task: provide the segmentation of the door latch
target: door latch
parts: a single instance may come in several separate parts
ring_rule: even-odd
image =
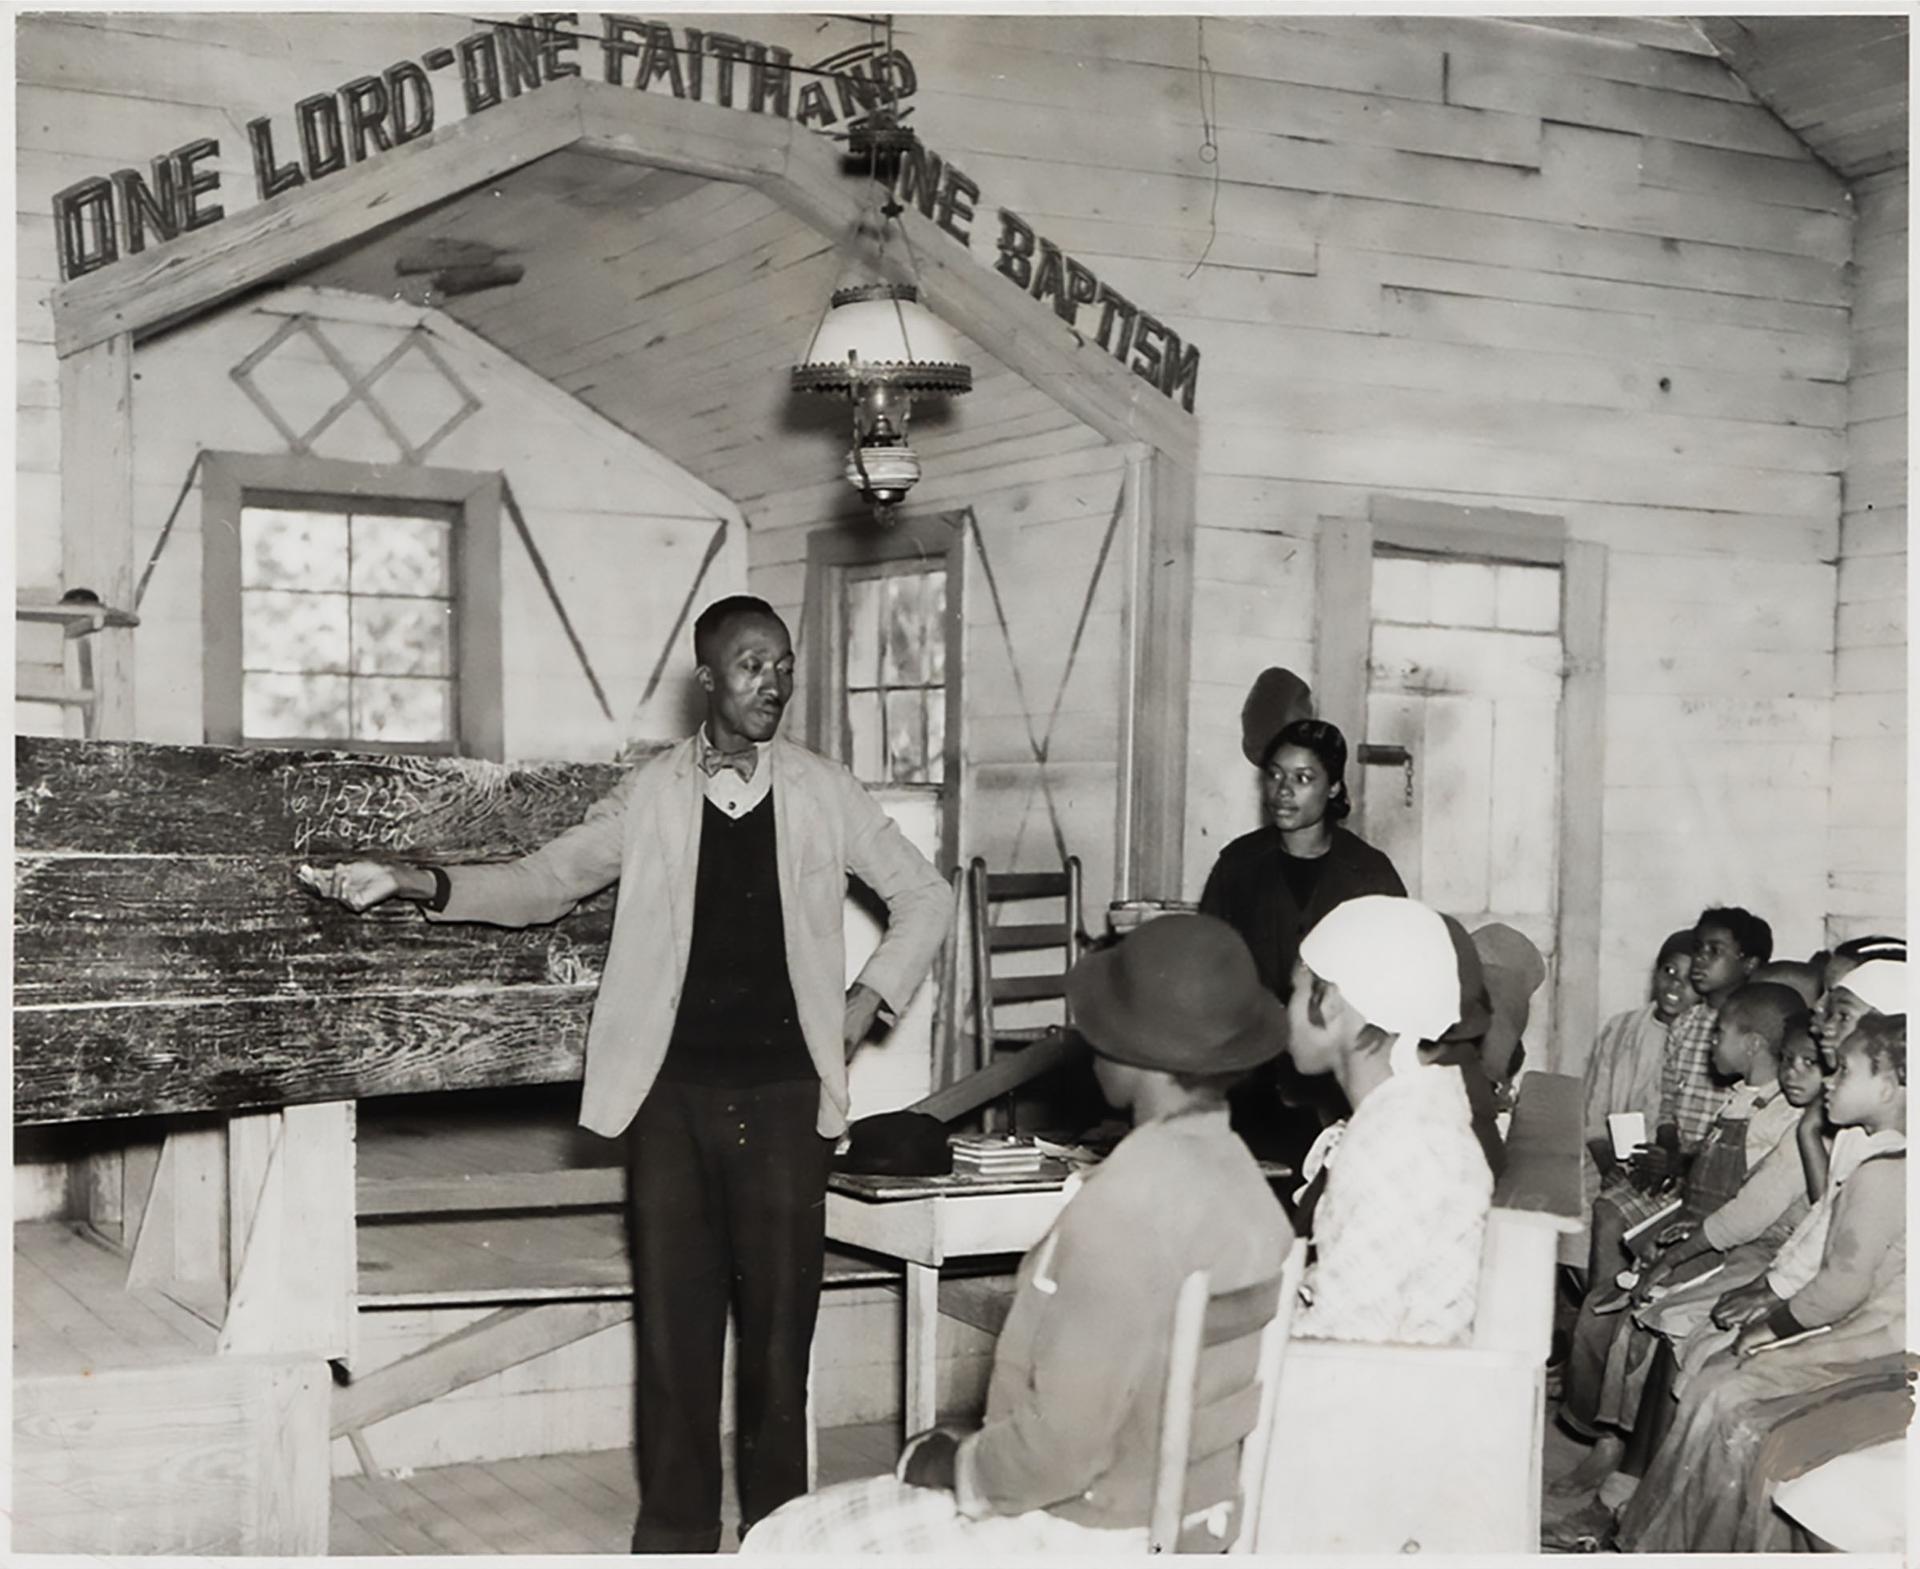
[[[1378,766],[1399,767],[1404,769],[1405,787],[1405,802],[1408,807],[1414,806],[1414,757],[1405,746],[1363,743],[1358,750],[1358,760],[1364,766]]]

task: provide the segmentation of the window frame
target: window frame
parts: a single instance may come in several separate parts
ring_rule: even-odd
[[[208,743],[390,754],[457,755],[498,761],[504,759],[500,516],[503,490],[499,474],[411,465],[366,464],[300,455],[267,455],[209,451],[203,455],[202,479],[204,732]],[[452,744],[328,738],[278,738],[250,741],[244,736],[241,515],[247,505],[405,512],[423,503],[452,517],[451,585],[454,608],[454,719]]]
[[[911,560],[942,566],[946,573],[945,634],[945,723],[941,784],[911,783],[868,786],[877,790],[932,793],[940,797],[942,858],[950,863],[957,854],[965,778],[963,752],[966,539],[972,512],[962,510],[906,517],[882,532],[869,524],[815,529],[809,534],[802,636],[807,690],[806,731],[808,747],[836,760],[844,760],[847,734],[843,611],[846,573]]]
[[[839,759],[851,769],[854,765],[846,754],[850,751],[852,699],[856,691],[873,693],[879,700],[880,745],[884,760],[889,752],[886,697],[895,692],[928,692],[936,684],[924,681],[893,686],[854,681],[847,665],[850,639],[846,636],[849,602],[856,582],[883,584],[894,577],[943,575],[943,584],[948,571],[943,560],[921,557],[895,557],[885,560],[836,564],[833,576],[836,600],[831,612],[838,617],[840,655],[836,683]],[[940,780],[910,780],[860,781],[870,788],[903,789],[937,789],[944,785],[947,735],[944,725],[938,736],[927,735],[930,758],[934,744],[940,748]],[[943,669],[938,688],[943,693],[943,713],[948,686],[944,664],[950,634],[943,610],[938,636],[942,645]]]

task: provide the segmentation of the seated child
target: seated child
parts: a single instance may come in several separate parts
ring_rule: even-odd
[[[1765,921],[1740,908],[1714,908],[1703,911],[1695,926],[1695,945],[1688,976],[1700,1000],[1674,1020],[1663,1065],[1661,1109],[1654,1144],[1628,1161],[1623,1178],[1605,1185],[1595,1209],[1593,1275],[1609,1273],[1618,1268],[1619,1236],[1667,1205],[1666,1191],[1676,1185],[1713,1124],[1725,1096],[1710,1072],[1714,1035],[1721,1006],[1771,955],[1772,931]]]
[[[1734,1196],[1703,1217],[1688,1215],[1660,1231],[1658,1255],[1634,1290],[1632,1318],[1620,1322],[1607,1349],[1596,1421],[1603,1426],[1630,1429],[1625,1443],[1604,1432],[1583,1466],[1549,1491],[1572,1496],[1598,1490],[1604,1516],[1589,1509],[1548,1529],[1550,1545],[1568,1547],[1610,1525],[1612,1509],[1625,1499],[1664,1432],[1671,1409],[1672,1353],[1665,1346],[1703,1323],[1727,1286],[1749,1281],[1765,1271],[1779,1245],[1808,1210],[1798,1150],[1786,1131],[1797,1121],[1799,1109],[1818,1100],[1824,1084],[1817,1052],[1800,1011],[1787,1023],[1778,1057],[1779,1112],[1772,1148],[1762,1154]],[[1767,1087],[1776,1074],[1771,1052],[1754,1033],[1746,1035],[1747,1062],[1741,1071],[1748,1090]],[[1721,1063],[1741,1033],[1722,1029]],[[1730,999],[1729,1010],[1760,987],[1749,986]],[[1749,1133],[1765,1114],[1763,1108],[1748,1125]]]
[[[1824,968],[1826,988],[1813,1013],[1813,1031],[1828,1072],[1836,1065],[1838,1045],[1860,1020],[1875,1014],[1889,1015],[1905,1011],[1904,943],[1892,938],[1867,937],[1840,944],[1827,959]],[[1816,1200],[1826,1185],[1827,1149],[1831,1136],[1822,1105],[1816,1104],[1804,1113],[1798,1141],[1805,1166],[1809,1197]]]
[[[1733,1278],[1743,1266],[1729,1255],[1752,1249],[1765,1249],[1747,1278],[1757,1275],[1809,1207],[1798,1149],[1793,1140],[1782,1138],[1763,1156],[1734,1197],[1696,1223],[1691,1218],[1662,1230],[1659,1253],[1635,1292],[1638,1302],[1648,1302],[1654,1290],[1667,1290],[1669,1307],[1679,1286],[1703,1283],[1704,1268],[1719,1267],[1724,1271],[1711,1295],[1715,1298],[1740,1281]],[[1797,1113],[1823,1105],[1824,1070],[1806,1015],[1799,1015],[1789,1024],[1781,1046],[1778,1074],[1782,1100]],[[1696,1267],[1695,1260],[1711,1260]]]
[[[1652,977],[1650,1000],[1637,1008],[1615,1015],[1604,1025],[1589,1056],[1584,1073],[1583,1124],[1583,1200],[1589,1207],[1598,1195],[1603,1180],[1614,1175],[1618,1164],[1608,1122],[1609,1115],[1639,1112],[1650,1131],[1660,1124],[1662,1076],[1670,1027],[1676,1018],[1698,1001],[1689,976],[1695,933],[1689,929],[1670,934],[1660,947]]]
[[[742,1553],[950,1552],[979,1563],[1006,1554],[1145,1552],[1172,1316],[1186,1276],[1206,1269],[1217,1292],[1277,1276],[1293,1239],[1286,1218],[1249,1150],[1229,1126],[1226,1089],[1283,1047],[1286,1019],[1280,1003],[1261,985],[1248,948],[1231,927],[1209,915],[1165,916],[1080,959],[1067,983],[1076,1026],[1093,1047],[1099,1086],[1115,1107],[1130,1113],[1135,1127],[1081,1185],[1019,1269],[1015,1297],[995,1352],[983,1426],[966,1436],[941,1428],[910,1440],[895,1475],[848,1483],[791,1501],[758,1522],[742,1541]]]
[[[1308,1304],[1294,1324],[1298,1336],[1385,1342],[1457,1344],[1470,1333],[1493,1182],[1474,1132],[1460,1071],[1420,1061],[1420,1041],[1438,1039],[1456,1019],[1461,1005],[1455,950],[1440,915],[1413,900],[1369,894],[1330,910],[1301,943],[1288,1010],[1288,1052],[1301,1073],[1335,1075],[1355,1111],[1328,1159],[1326,1188],[1314,1218]]]
[[[1861,1017],[1873,1012],[1888,1014],[1902,1010],[1893,1004],[1904,997],[1904,957],[1883,952],[1872,958],[1863,958],[1844,943],[1826,961],[1826,987],[1814,1015],[1815,1033],[1831,1070],[1836,1064],[1838,1047]],[[1891,939],[1863,939],[1878,945]]]
[[[1777,1066],[1786,1034],[1806,1017],[1798,994],[1782,985],[1750,983],[1731,993],[1719,1011],[1712,1035],[1712,1067],[1736,1087],[1723,1093],[1713,1129],[1688,1169],[1672,1220],[1697,1223],[1735,1197],[1751,1172],[1781,1143],[1789,1143],[1800,1114],[1781,1092]],[[1609,1402],[1606,1375],[1611,1348],[1631,1324],[1611,1318],[1627,1305],[1632,1279],[1624,1275],[1619,1280],[1591,1283],[1574,1324],[1560,1415],[1563,1424],[1580,1436],[1601,1438],[1600,1426],[1629,1426],[1637,1408],[1637,1389],[1628,1394],[1617,1384]],[[1569,1481],[1576,1490],[1593,1480],[1593,1471],[1618,1460],[1619,1441],[1608,1436]],[[1644,1251],[1651,1254],[1654,1239],[1649,1236]]]
[[[1755,1550],[1770,1542],[1772,1476],[1762,1464],[1767,1440],[1779,1426],[1832,1396],[1843,1382],[1897,1373],[1905,1341],[1905,1020],[1902,1014],[1865,1020],[1842,1042],[1837,1067],[1826,1088],[1828,1116],[1842,1131],[1836,1140],[1828,1190],[1786,1243],[1763,1281],[1728,1294],[1714,1314],[1718,1332],[1705,1332],[1688,1345],[1676,1421],[1619,1519],[1617,1542],[1629,1551],[1719,1553]]]

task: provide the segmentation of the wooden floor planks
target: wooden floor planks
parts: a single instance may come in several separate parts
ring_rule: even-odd
[[[64,1222],[23,1222],[14,1227],[15,1370],[17,1374],[56,1374],[114,1367],[162,1365],[213,1353],[218,1332],[155,1289],[124,1290],[127,1263],[122,1256]]]
[[[424,1556],[479,1554],[548,1555],[628,1552],[638,1497],[631,1452],[612,1450],[436,1468],[386,1478],[346,1477],[333,1481],[330,1556]],[[893,1466],[898,1444],[894,1423],[884,1422],[823,1430],[819,1448],[821,1485],[881,1474]],[[722,1551],[737,1548],[737,1514],[727,1456]]]

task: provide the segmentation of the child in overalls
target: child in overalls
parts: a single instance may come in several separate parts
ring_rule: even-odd
[[[1733,992],[1722,1005],[1712,1037],[1712,1067],[1721,1078],[1734,1081],[1685,1175],[1678,1212],[1658,1235],[1672,1235],[1677,1224],[1696,1224],[1734,1198],[1752,1168],[1794,1132],[1800,1113],[1781,1092],[1777,1063],[1788,1030],[1806,1017],[1802,997],[1786,985],[1749,984]],[[1624,1446],[1620,1438],[1601,1429],[1630,1426],[1638,1406],[1638,1390],[1616,1379],[1609,1402],[1606,1373],[1615,1340],[1632,1322],[1617,1316],[1627,1305],[1633,1280],[1592,1282],[1573,1328],[1561,1421],[1574,1433],[1596,1440],[1593,1454],[1555,1491],[1582,1492],[1614,1473]]]
[[[1619,1520],[1617,1544],[1623,1551],[1723,1553],[1771,1550],[1784,1545],[1771,1502],[1774,1486],[1806,1463],[1899,1435],[1912,1408],[1897,1397],[1910,1375],[1906,1333],[1905,1131],[1907,1090],[1904,1013],[1863,1020],[1843,1042],[1825,1093],[1828,1116],[1837,1129],[1829,1189],[1789,1240],[1763,1281],[1728,1294],[1714,1312],[1715,1329],[1693,1336],[1686,1349],[1675,1424]],[[1896,1398],[1842,1403],[1841,1431],[1822,1435],[1814,1453],[1770,1442],[1792,1423],[1853,1392],[1871,1394],[1871,1386],[1890,1386]]]
[[[1553,1486],[1552,1495],[1579,1496],[1600,1488],[1600,1500],[1550,1526],[1546,1538],[1554,1546],[1573,1546],[1607,1525],[1630,1480],[1642,1474],[1671,1417],[1672,1345],[1705,1319],[1726,1285],[1751,1279],[1767,1270],[1775,1251],[1809,1208],[1802,1163],[1792,1134],[1801,1108],[1818,1102],[1824,1081],[1804,1010],[1788,1018],[1777,1060],[1763,1023],[1757,1030],[1740,1017],[1760,988],[1749,986],[1730,1000],[1716,1063],[1730,1072],[1743,1045],[1747,1058],[1738,1075],[1747,1082],[1730,1097],[1730,1114],[1722,1118],[1722,1137],[1731,1140],[1742,1098],[1753,1113],[1745,1122],[1747,1175],[1734,1196],[1702,1217],[1693,1211],[1701,1192],[1690,1191],[1680,1219],[1660,1231],[1661,1251],[1632,1292],[1632,1313],[1616,1321],[1606,1354],[1597,1424],[1627,1431],[1625,1443],[1603,1433],[1578,1482],[1571,1477]]]

